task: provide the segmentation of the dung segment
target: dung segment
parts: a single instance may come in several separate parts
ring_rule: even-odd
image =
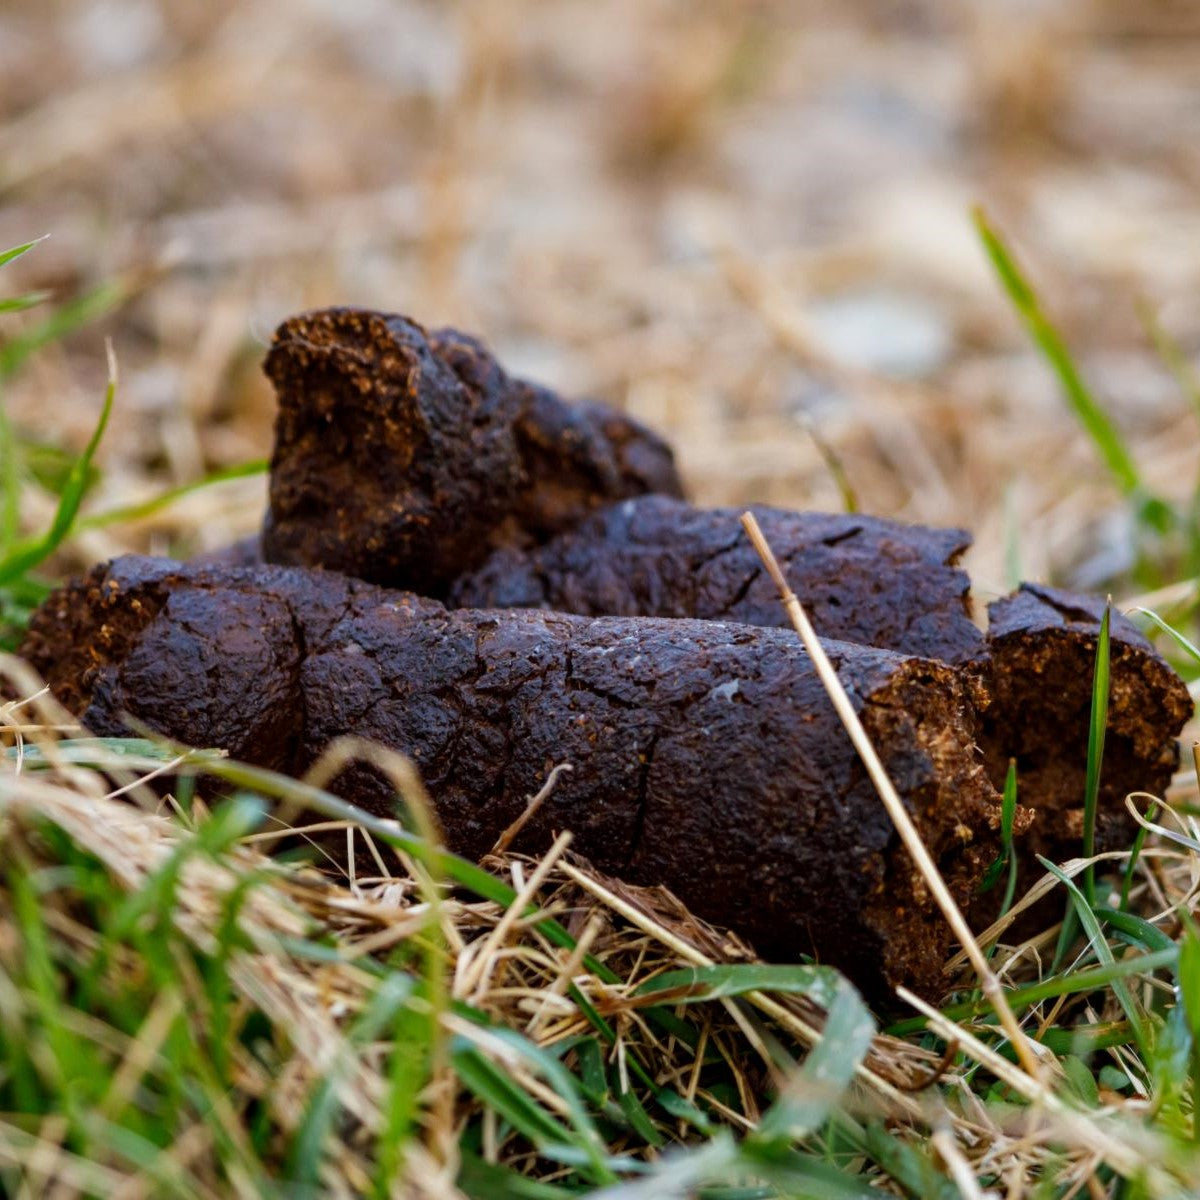
[[[766,957],[792,961],[806,953],[838,966],[873,996],[901,982],[936,997],[950,932],[904,852],[806,654],[791,632],[716,621],[582,617],[536,611],[449,611],[437,602],[323,572],[276,568],[199,567],[137,557],[116,560],[52,595],[34,619],[24,653],[96,735],[126,733],[128,715],[183,743],[223,747],[244,760],[299,774],[339,735],[355,734],[404,752],[420,767],[451,848],[471,857],[483,856],[558,762],[574,765],[520,837],[521,850],[544,850],[558,830],[571,829],[577,849],[603,870],[633,882],[668,885],[697,915],[739,931]],[[961,900],[969,898],[997,850],[998,800],[974,752],[971,709],[958,673],[947,666],[867,647],[830,642],[836,668],[930,848]],[[337,780],[338,793],[379,815],[394,815],[391,788],[372,769],[355,767]]]

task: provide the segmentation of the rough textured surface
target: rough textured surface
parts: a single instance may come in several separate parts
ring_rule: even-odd
[[[668,497],[646,496],[609,506],[539,547],[498,549],[480,569],[463,577],[451,588],[450,603],[465,607],[534,607],[591,615],[686,617],[729,620],[772,627],[789,624],[779,596],[739,523],[740,509],[701,509]],[[969,578],[954,565],[971,541],[961,530],[930,528],[859,515],[804,513],[757,506],[753,511],[820,635],[957,663],[979,658],[984,638],[968,616]]]
[[[1020,801],[1037,814],[1027,841],[1030,850],[1057,858],[1080,854],[1094,660],[1104,601],[1044,586],[1025,583],[1017,592],[989,605],[990,705],[983,714],[980,741],[992,779],[1002,781],[1010,756],[1017,760]],[[1096,831],[1098,851],[1127,846],[1136,829],[1124,806],[1125,795],[1135,790],[1163,794],[1177,765],[1177,736],[1194,709],[1185,684],[1133,625],[1114,611],[1110,627],[1110,702]]]
[[[33,621],[24,653],[96,734],[123,731],[126,713],[184,742],[224,747],[251,761],[298,773],[334,736],[353,732],[409,753],[423,773],[452,848],[473,857],[485,854],[558,762],[574,764],[517,844],[531,850],[546,846],[555,830],[572,829],[576,847],[602,869],[637,883],[667,884],[700,916],[742,932],[768,958],[811,953],[846,970],[869,993],[901,981],[935,996],[948,943],[947,928],[910,864],[803,650],[790,632],[710,621],[574,617],[557,613],[448,611],[438,603],[326,573],[273,568],[209,568],[127,557],[50,596]],[[996,796],[976,758],[966,700],[955,670],[859,645],[829,643],[837,669],[942,870],[964,902],[995,852]],[[355,767],[338,780],[342,793],[377,813],[391,813],[389,791],[371,770]]]
[[[527,485],[518,497],[510,539],[512,543],[535,542],[573,527],[598,507],[620,499],[652,493],[678,497],[682,490],[675,468],[673,454],[666,442],[623,414],[599,402],[590,401],[568,404],[548,389],[521,381],[513,381],[520,413],[515,426]]]
[[[436,595],[457,575],[480,561],[490,546],[506,540],[540,538],[574,522],[598,504],[649,490],[679,493],[670,449],[650,432],[599,405],[570,406],[550,392],[509,378],[493,357],[475,340],[449,329],[429,333],[405,317],[352,309],[329,309],[293,317],[279,328],[264,365],[280,399],[263,549],[268,561],[324,567],[393,586],[412,586]]]

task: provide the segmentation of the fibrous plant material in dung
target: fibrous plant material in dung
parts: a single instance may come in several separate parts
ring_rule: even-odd
[[[450,590],[450,603],[465,607],[534,607],[591,615],[683,617],[736,621],[765,626],[786,626],[787,616],[776,590],[739,523],[740,510],[699,508],[670,497],[646,496],[608,506],[539,546],[499,548],[479,569],[460,578]],[[967,533],[851,514],[824,514],[755,506],[752,510],[820,636],[895,650],[954,664],[981,658],[984,638],[969,616],[969,577],[955,565],[972,540]]]
[[[871,995],[903,982],[928,995],[939,994],[950,933],[881,806],[806,654],[791,632],[723,622],[648,618],[588,618],[536,611],[449,611],[437,602],[328,573],[270,567],[243,569],[185,566],[162,559],[119,558],[53,594],[33,619],[24,653],[95,734],[117,735],[140,723],[191,745],[223,747],[237,757],[292,773],[302,772],[337,736],[355,734],[409,754],[422,772],[450,846],[468,856],[484,856],[559,762],[573,765],[522,833],[517,848],[544,850],[555,831],[571,830],[575,847],[601,869],[635,883],[668,885],[697,915],[743,933],[763,956],[793,960],[804,953],[840,967]],[[828,653],[929,847],[961,904],[971,897],[998,848],[999,801],[977,758],[970,707],[959,672],[942,664],[834,641]],[[376,814],[393,815],[392,789],[372,769],[357,765],[338,777],[339,792]]]
[[[1081,853],[1093,669],[1105,601],[1046,586],[1026,583],[1011,595],[989,605],[987,676],[990,701],[981,716],[980,742],[992,779],[1002,779],[1010,758],[1016,760],[1021,802],[1037,814],[1026,841],[1029,850],[1057,859]],[[1131,791],[1163,795],[1178,764],[1177,737],[1194,709],[1186,684],[1131,622],[1113,612],[1110,627],[1110,693],[1097,814],[1095,851],[1125,848],[1137,829],[1124,800]]]
[[[574,524],[598,505],[645,492],[681,493],[671,451],[661,439],[629,418],[598,404],[570,404],[544,388],[511,378],[478,341],[451,329],[428,331],[406,317],[338,307],[292,317],[278,329],[264,366],[280,401],[262,551],[269,562],[330,568],[376,582],[439,594],[456,576],[478,564],[492,545],[541,539]]]

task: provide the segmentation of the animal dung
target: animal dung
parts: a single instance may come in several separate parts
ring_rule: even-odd
[[[405,753],[420,767],[450,848],[470,857],[484,856],[560,761],[573,765],[515,843],[520,850],[545,850],[558,830],[571,829],[575,848],[603,870],[635,883],[669,886],[697,915],[740,932],[766,956],[792,960],[804,953],[840,967],[871,995],[901,983],[937,995],[951,935],[877,798],[804,649],[790,631],[727,622],[643,617],[583,617],[532,610],[446,610],[441,603],[321,571],[183,565],[162,559],[127,557],[98,568],[52,595],[33,619],[24,653],[96,735],[118,736],[141,723],[186,744],[223,747],[244,760],[297,775],[336,737],[355,734]],[[960,673],[942,664],[859,645],[829,641],[827,649],[845,688],[953,891],[966,904],[998,849],[999,802],[975,751],[972,708]],[[391,785],[371,768],[354,766],[337,779],[338,793],[378,815],[395,815]]]
[[[451,330],[427,331],[404,316],[335,308],[291,318],[278,331],[265,363],[280,403],[263,535],[192,563],[122,557],[55,591],[32,617],[23,653],[94,734],[119,735],[142,726],[282,772],[303,773],[342,734],[369,739],[407,754],[420,768],[451,848],[477,859],[487,854],[560,762],[573,766],[522,830],[516,848],[538,852],[564,829],[599,869],[633,883],[667,886],[699,916],[738,931],[766,958],[809,956],[840,967],[872,997],[901,983],[933,999],[941,993],[950,932],[898,837],[733,510],[697,508],[684,501],[670,448],[651,431],[599,404],[570,404],[544,388],[511,378],[478,341]],[[756,508],[755,515],[825,643],[840,680],[956,900],[983,915],[978,889],[999,848],[999,784],[1017,761],[1023,857],[1080,853],[1093,666],[1104,604],[1031,583],[992,605],[986,634],[970,618],[969,577],[957,566],[970,535],[877,518]],[[1177,760],[1176,737],[1193,710],[1185,684],[1127,620],[1113,616],[1109,713],[1098,817],[1098,849],[1120,846],[1133,834],[1125,794],[1165,789]],[[355,763],[334,782],[339,793],[378,815],[393,815],[394,794],[376,769]]]
[[[1002,779],[1010,757],[1017,762],[1020,800],[1035,813],[1027,838],[1028,851],[1059,859],[1081,853],[1087,754],[1095,656],[1105,604],[1102,600],[1028,582],[989,606],[987,703],[982,707],[979,739],[992,779]],[[1097,852],[1128,846],[1137,828],[1123,801],[1131,791],[1163,794],[1178,764],[1177,736],[1192,714],[1193,704],[1184,682],[1131,622],[1114,612],[1110,619],[1110,692],[1095,834]]]
[[[499,548],[481,567],[460,577],[450,589],[450,603],[467,607],[535,607],[592,615],[661,616],[737,621],[762,626],[785,626],[788,620],[777,591],[738,522],[741,510],[698,508],[682,500],[652,494],[608,506],[538,546]],[[819,635],[960,664],[981,657],[985,641],[968,612],[969,577],[955,565],[972,540],[961,530],[932,528],[868,516],[798,512],[760,506],[751,508]]]
[[[1010,758],[1016,761],[1021,801],[1036,814],[1026,845],[1030,852],[1059,858],[1080,853],[1093,669],[1104,603],[1094,598],[1030,583],[990,605],[986,636],[968,617],[970,579],[955,565],[972,540],[966,533],[849,514],[830,515],[759,507],[751,508],[819,634],[962,665],[979,680],[974,694],[981,716],[978,740],[993,783],[1002,788]],[[681,500],[649,495],[610,506],[537,547],[503,547],[452,586],[448,602],[476,607],[539,607],[578,613],[714,618],[771,626],[789,624],[779,596],[740,529],[734,509],[699,509]],[[1132,623],[1115,612],[1111,619],[1110,700],[1095,844],[1100,851],[1126,845],[1135,831],[1123,799],[1132,791],[1163,792],[1177,765],[1177,738],[1194,707],[1183,681]]]
[[[279,401],[262,549],[268,561],[333,569],[372,581],[438,595],[458,575],[480,562],[492,545],[543,538],[572,525],[598,505],[650,491],[677,495],[681,490],[671,451],[661,439],[623,415],[598,404],[570,405],[547,389],[511,378],[478,341],[450,329],[429,332],[405,317],[337,307],[294,317],[279,327],[264,364]]]

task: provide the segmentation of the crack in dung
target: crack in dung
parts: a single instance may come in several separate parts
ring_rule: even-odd
[[[821,538],[822,545],[832,548],[846,541],[859,536],[863,533],[863,528],[861,524],[852,527],[840,533],[831,535]]]
[[[736,537],[713,550],[706,552],[692,564],[693,573],[698,573],[706,568],[717,559],[734,551],[744,549],[746,545],[743,541],[743,536],[739,533]]]
[[[662,735],[661,730],[654,730],[643,754],[638,779],[636,797],[637,805],[630,844],[630,849],[623,869],[627,870],[632,867],[643,839],[649,795],[649,778],[658,744]]]
[[[1085,608],[1064,601],[1050,594],[1045,590],[1030,587],[1029,592],[1046,605],[1068,621],[1074,624],[1082,624],[1095,627],[1098,634],[1100,619]]]
[[[726,604],[723,615],[727,615],[735,610],[740,603],[744,600],[752,586],[762,574],[762,568],[759,566],[754,568],[739,587],[733,598]]]
[[[306,629],[290,598],[282,595],[280,599],[289,617],[293,637],[295,656],[290,671],[297,713],[288,740],[283,770],[289,773],[297,773],[301,768],[301,760],[308,742],[308,708],[306,690],[303,685],[303,670],[308,657],[308,642]]]

